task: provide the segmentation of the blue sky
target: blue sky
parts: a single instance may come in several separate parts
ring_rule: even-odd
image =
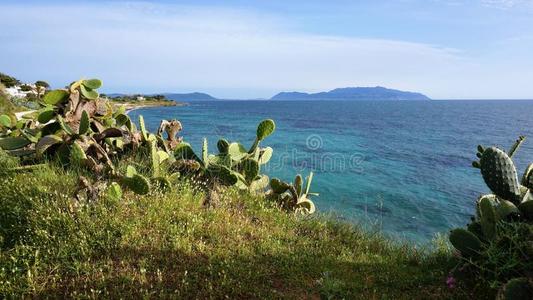
[[[104,79],[104,92],[180,92],[203,91],[222,98],[248,98],[269,97],[280,91],[304,91],[313,92],[348,86],[379,86],[422,92],[436,99],[485,98],[533,98],[533,0],[445,0],[353,1],[277,1],[87,1],[9,1],[0,1],[0,72],[11,74],[25,81],[45,80],[58,87],[81,77],[98,77]]]

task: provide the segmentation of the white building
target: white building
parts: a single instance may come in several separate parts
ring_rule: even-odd
[[[5,92],[9,95],[15,98],[25,98],[28,94],[32,94],[37,95],[38,91],[42,93],[46,92],[44,87],[38,87],[34,84],[22,84],[28,86],[31,88],[29,91],[22,91],[22,85],[12,86],[14,87],[5,88]]]

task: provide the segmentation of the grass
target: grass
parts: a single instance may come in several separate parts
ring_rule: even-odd
[[[204,298],[389,299],[430,299],[471,298],[475,290],[470,290],[471,286],[459,286],[450,290],[445,284],[447,273],[458,263],[445,245],[422,249],[388,240],[379,235],[366,232],[352,225],[319,216],[304,219],[281,211],[260,196],[254,196],[231,189],[222,192],[216,207],[202,207],[203,192],[187,180],[180,181],[170,193],[153,192],[145,197],[126,192],[121,201],[103,196],[96,202],[77,201],[73,199],[79,175],[88,175],[78,170],[68,171],[51,164],[32,173],[0,174],[0,297],[81,298]],[[4,158],[1,167],[12,162]]]
[[[130,109],[144,107],[161,107],[176,106],[180,106],[184,105],[184,103],[171,100],[153,100],[133,101],[135,100],[128,101],[122,100],[118,100],[111,98],[111,102],[114,104],[119,105],[124,105],[128,111],[128,109]]]
[[[16,107],[13,104],[8,98],[8,97],[5,92],[5,88],[0,82],[0,114],[8,114],[13,112],[16,111]]]

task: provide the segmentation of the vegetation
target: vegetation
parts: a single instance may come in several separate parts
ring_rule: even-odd
[[[4,87],[0,82],[0,114],[10,114],[14,112],[15,110],[15,106],[9,99],[9,98],[5,93]]]
[[[15,78],[10,76],[3,73],[0,73],[0,83],[6,87],[8,88],[16,85],[20,85],[22,83],[17,79]]]
[[[275,122],[269,119],[260,122],[250,147],[223,139],[217,141],[215,153],[209,153],[208,141],[204,140],[201,154],[197,154],[179,135],[183,125],[177,120],[162,120],[156,133],[146,131],[143,117],[136,125],[126,113],[124,106],[117,107],[99,96],[100,79],[75,81],[65,89],[49,91],[38,103],[40,109],[20,120],[11,112],[0,115],[0,297],[29,297],[136,298],[144,297],[203,298],[407,298],[462,298],[494,296],[492,290],[468,277],[458,282],[451,276],[445,286],[446,275],[458,262],[443,241],[429,249],[418,249],[325,217],[312,215],[316,209],[311,197],[319,195],[311,191],[312,173],[305,179],[298,174],[292,183],[261,174],[261,167],[269,161],[274,149],[261,146],[275,130]],[[459,239],[452,232],[451,241],[470,264],[477,266],[488,259],[472,259],[493,245],[486,236],[468,236],[464,247],[463,236],[471,231],[459,230]],[[486,174],[494,174],[502,164],[483,157],[496,150],[482,149],[480,168],[493,168]],[[528,281],[521,277],[509,282],[502,295],[518,293]],[[494,194],[519,196],[512,187],[516,182],[505,181]],[[478,222],[496,235],[503,231],[485,220],[483,211]],[[510,228],[514,235],[507,242],[523,236],[522,231]],[[507,159],[498,153],[497,160]],[[512,174],[511,169],[499,173]]]
[[[169,99],[168,99],[163,95],[143,95],[138,94],[134,95],[123,95],[112,97],[107,97],[103,95],[104,98],[108,98],[112,102],[118,105],[126,105],[127,108],[131,108],[141,106],[175,106],[181,104],[177,102]]]
[[[478,145],[478,153],[479,161],[474,161],[473,166],[479,168],[485,182],[494,194],[480,196],[477,201],[477,215],[465,229],[454,229],[450,235],[450,240],[454,247],[459,250],[464,260],[461,266],[462,270],[470,272],[493,287],[500,287],[499,298],[504,299],[533,299],[533,293],[533,219],[533,196],[531,192],[533,185],[533,163],[528,166],[519,182],[517,172],[512,157],[524,141],[525,137],[520,137],[507,153],[495,147],[485,148]]]
[[[450,289],[445,286],[444,281],[448,271],[456,262],[445,249],[430,253],[407,245],[393,243],[377,235],[366,233],[353,226],[321,218],[310,218],[286,213],[262,196],[255,196],[233,187],[218,193],[219,201],[216,207],[204,205],[205,191],[191,180],[178,180],[166,194],[155,189],[143,197],[127,190],[119,201],[115,194],[103,190],[93,202],[78,192],[78,178],[92,176],[86,169],[64,168],[56,164],[49,164],[30,173],[15,172],[0,177],[0,209],[1,235],[4,240],[0,254],[0,297],[34,296],[44,298],[84,297],[91,298],[255,298],[406,298],[435,298],[466,297],[469,291],[461,286]],[[12,157],[3,155],[3,166],[14,167]],[[140,155],[130,163],[144,163]]]

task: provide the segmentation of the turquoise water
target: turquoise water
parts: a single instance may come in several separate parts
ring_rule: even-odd
[[[274,148],[274,155],[266,170],[267,174],[289,180],[298,172],[305,174],[312,170],[315,174],[313,189],[321,195],[314,199],[320,212],[331,212],[341,218],[364,224],[393,236],[418,241],[426,241],[438,233],[447,232],[450,228],[465,225],[474,211],[474,201],[479,194],[488,192],[477,170],[471,167],[471,162],[475,157],[477,145],[501,145],[508,149],[518,135],[530,136],[515,158],[520,174],[533,156],[533,128],[531,119],[533,101],[443,101],[361,102],[337,101],[284,102],[272,101],[211,101],[207,102],[193,102],[189,106],[139,109],[130,113],[135,119],[140,113],[144,116],[151,131],[157,129],[160,119],[178,118],[184,126],[182,135],[196,150],[200,149],[203,136],[208,138],[212,152],[216,150],[216,141],[222,137],[249,145],[254,141],[256,124],[264,118],[273,118],[277,125],[276,132],[262,143]]]

